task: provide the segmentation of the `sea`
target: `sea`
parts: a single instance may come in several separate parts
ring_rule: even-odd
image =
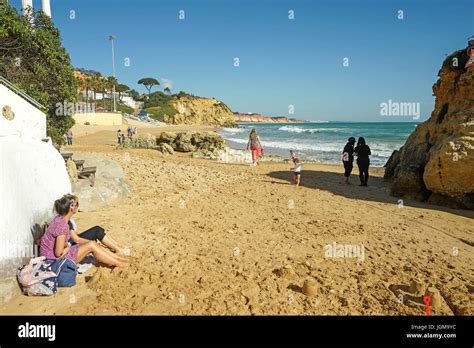
[[[265,123],[239,124],[239,128],[225,128],[218,132],[232,149],[245,149],[251,129],[255,127],[266,153],[289,158],[289,150],[295,151],[298,158],[303,160],[329,164],[341,164],[342,151],[349,137],[364,137],[372,152],[371,165],[380,167],[384,166],[393,151],[400,148],[419,123],[412,122],[329,122],[319,121],[321,122],[295,123]]]

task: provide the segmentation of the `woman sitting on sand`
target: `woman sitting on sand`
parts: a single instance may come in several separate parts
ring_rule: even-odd
[[[370,161],[369,157],[371,153],[369,146],[367,146],[364,138],[360,137],[358,140],[357,145],[354,150],[354,151],[358,157],[357,160],[357,164],[359,168],[359,175],[361,183],[360,186],[367,186],[368,182],[369,172]]]
[[[78,263],[91,252],[97,261],[112,266],[124,267],[128,265],[130,261],[111,252],[100,246],[94,241],[79,237],[72,228],[71,230],[69,224],[71,217],[78,211],[78,202],[77,197],[70,195],[64,195],[63,197],[55,201],[54,206],[57,215],[49,225],[46,231],[40,241],[40,255],[50,259],[65,257],[77,263]]]
[[[95,226],[81,233],[78,233],[78,229],[76,224],[73,218],[71,217],[68,223],[69,227],[71,230],[71,235],[77,235],[78,239],[71,244],[84,244],[90,241],[96,241],[100,242],[110,249],[117,253],[124,254],[129,254],[129,248],[121,244],[106,234],[104,229],[99,226]],[[79,204],[77,196],[68,194],[64,195],[69,199],[74,199],[77,203],[74,208],[74,214],[77,214],[79,208]]]
[[[258,161],[259,153],[262,149],[262,145],[261,144],[260,139],[258,136],[255,128],[254,127],[251,131],[247,145],[247,151],[250,148],[252,155],[252,165],[254,166],[258,165]]]

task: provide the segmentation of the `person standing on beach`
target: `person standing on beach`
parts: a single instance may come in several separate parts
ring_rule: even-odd
[[[349,182],[349,178],[353,168],[353,159],[355,139],[354,137],[349,137],[348,141],[343,150],[343,157],[342,159],[345,172],[344,173],[345,182],[346,184],[350,184]]]
[[[301,174],[301,164],[298,158],[295,158],[293,162],[294,162],[295,168],[294,166],[294,171],[293,176],[295,185],[298,187],[300,186]]]
[[[73,135],[72,130],[70,129],[68,129],[65,135],[66,135],[67,140],[67,144],[70,145],[72,145]]]
[[[259,151],[263,150],[260,140],[258,136],[255,128],[254,127],[251,131],[247,145],[247,150],[249,150],[249,146],[252,154],[252,165],[254,166],[258,165],[258,163]]]
[[[367,186],[368,182],[370,161],[369,156],[371,155],[371,151],[368,145],[366,145],[365,139],[361,136],[358,140],[357,145],[354,150],[354,151],[358,157],[357,160],[357,164],[359,168],[359,175],[361,183],[360,186]]]
[[[120,128],[117,133],[117,138],[119,146],[122,142],[122,136]]]

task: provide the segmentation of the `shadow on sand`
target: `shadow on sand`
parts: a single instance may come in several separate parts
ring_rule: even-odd
[[[386,203],[391,204],[398,205],[400,198],[389,195],[389,185],[383,181],[383,177],[369,176],[368,187],[359,187],[360,183],[357,170],[351,175],[350,179],[351,185],[347,185],[343,183],[343,175],[339,173],[309,170],[303,170],[302,173],[300,185],[308,188],[324,190],[347,198]],[[448,208],[407,199],[403,199],[403,205],[446,212],[474,219],[474,211]],[[293,185],[292,176],[291,172],[287,171],[275,171],[266,174],[272,178],[285,181],[284,182],[272,180],[267,181],[276,184]]]

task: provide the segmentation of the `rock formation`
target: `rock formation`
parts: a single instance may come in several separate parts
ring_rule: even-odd
[[[433,87],[433,93],[436,97],[434,110],[428,120],[417,127],[400,150],[394,152],[386,165],[385,178],[391,181],[391,191],[392,195],[427,201],[430,203],[462,208],[474,209],[474,68],[464,69],[465,64],[468,58],[465,50],[459,50],[446,58],[438,74],[439,78]]]
[[[175,115],[171,116],[164,115],[163,121],[168,123],[179,124],[213,125],[227,127],[236,127],[233,114],[227,105],[215,99],[204,98],[189,96],[175,97],[171,102],[171,106],[178,111]]]

